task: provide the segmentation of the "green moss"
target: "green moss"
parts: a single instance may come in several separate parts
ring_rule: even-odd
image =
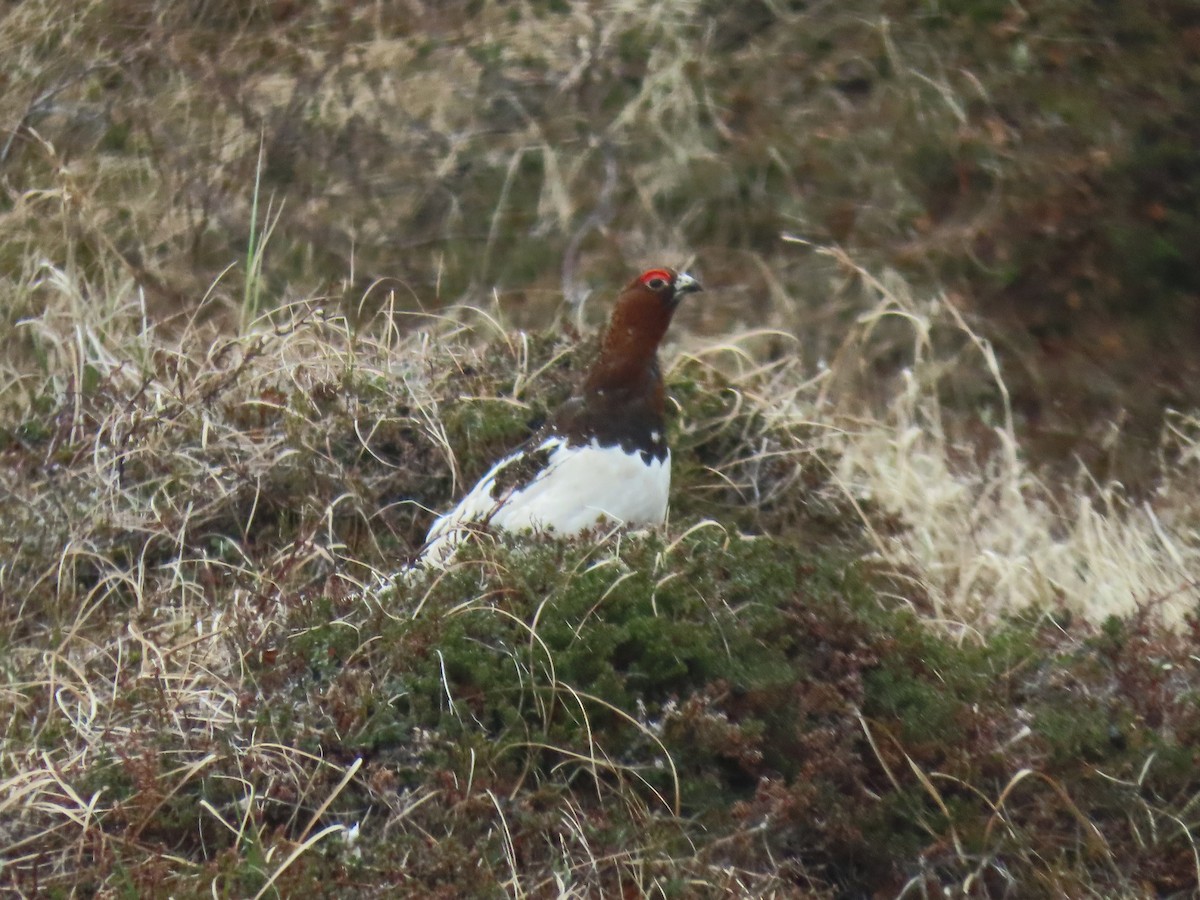
[[[625,540],[620,559],[599,566],[587,561],[584,546],[556,541],[514,540],[488,553],[488,571],[508,572],[503,586],[482,584],[469,547],[453,573],[440,578],[423,614],[412,620],[378,622],[380,638],[369,664],[373,685],[388,685],[349,714],[343,694],[355,694],[353,670],[338,669],[352,657],[353,630],[342,625],[306,628],[289,644],[295,689],[324,691],[326,712],[342,719],[345,743],[386,753],[389,739],[401,743],[420,730],[439,735],[426,749],[439,756],[449,744],[473,750],[509,778],[532,765],[547,778],[564,753],[593,754],[599,745],[605,758],[660,769],[650,779],[665,788],[664,751],[682,752],[700,722],[674,729],[665,747],[651,737],[652,722],[671,717],[691,697],[716,691],[738,708],[734,734],[707,743],[717,762],[692,756],[688,766],[698,780],[684,787],[686,796],[707,806],[720,769],[737,766],[737,746],[767,748],[797,727],[787,710],[798,650],[790,625],[801,584],[826,603],[838,588],[825,569],[776,544],[701,532],[670,552],[658,538]],[[453,609],[454,597],[493,595],[495,601]],[[520,750],[534,735],[542,750]],[[795,765],[768,748],[780,764]],[[437,612],[447,600],[454,611]],[[747,785],[745,773],[734,780]]]
[[[1061,765],[1099,761],[1111,754],[1114,748],[1120,746],[1119,731],[1110,720],[1105,709],[1101,705],[1087,697],[1057,697],[1057,702],[1040,704],[1034,713],[1032,728],[1045,742],[1054,764]]]
[[[995,648],[968,644],[958,648],[934,634],[907,612],[899,611],[888,615],[892,641],[879,667],[867,675],[865,714],[895,719],[900,723],[906,742],[952,749],[961,744],[971,720],[965,713],[971,705],[987,697],[995,700],[995,666],[990,662]]]
[[[98,753],[84,776],[76,787],[81,796],[90,797],[100,793],[114,803],[129,799],[135,792],[134,783],[128,771],[121,767],[118,760],[110,750]]]
[[[516,446],[529,435],[528,414],[519,407],[507,402],[475,399],[455,404],[444,412],[444,424],[447,437],[456,452],[464,473],[473,472],[479,474],[505,450]]]

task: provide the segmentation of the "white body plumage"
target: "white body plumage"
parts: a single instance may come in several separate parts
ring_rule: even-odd
[[[423,564],[443,565],[473,527],[485,524],[503,531],[550,531],[560,535],[574,535],[603,521],[619,525],[655,525],[665,521],[670,483],[670,453],[660,459],[637,450],[628,452],[618,446],[600,446],[597,442],[572,447],[561,435],[550,435],[535,445],[525,447],[497,462],[451,511],[434,521],[420,559]],[[498,481],[503,482],[506,472],[523,471],[533,459],[538,461],[537,471],[523,472],[521,483],[497,490]]]

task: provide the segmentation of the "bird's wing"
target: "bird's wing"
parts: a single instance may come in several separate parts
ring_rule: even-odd
[[[553,434],[536,436],[496,463],[475,485],[452,510],[437,519],[428,532],[426,544],[419,557],[421,561],[439,562],[445,560],[472,526],[486,525],[499,510],[515,495],[546,476],[551,469],[550,458],[554,451],[564,445],[565,441],[561,436]]]

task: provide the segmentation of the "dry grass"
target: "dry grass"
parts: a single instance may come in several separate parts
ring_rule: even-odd
[[[988,244],[998,225],[1023,218],[1045,172],[1109,173],[1126,140],[1079,131],[1057,145],[1051,116],[1017,122],[1010,64],[1022,40],[1056,42],[1071,13],[1028,24],[1005,12],[972,70],[879,4],[836,12],[821,5],[664,3],[167,4],[151,0],[16,4],[0,22],[0,184],[0,754],[0,889],[21,896],[791,896],[960,893],[982,896],[1183,894],[1200,874],[1192,751],[1199,734],[1194,619],[1200,579],[1200,420],[1187,408],[1167,414],[1152,492],[1133,496],[1081,466],[1048,470],[1029,460],[1011,357],[997,357],[994,327],[930,284],[979,264],[982,293],[1022,240]],[[677,472],[672,520],[661,536],[602,535],[581,544],[483,542],[452,570],[379,590],[367,587],[411,556],[431,518],[570,389],[587,351],[571,328],[602,317],[604,292],[642,262],[697,260],[711,293],[684,311],[669,353]],[[1105,419],[1084,428],[1115,457],[1123,435]]]
[[[1048,483],[1026,459],[1013,423],[1006,386],[994,348],[968,325],[959,311],[943,298],[919,299],[897,279],[880,280],[853,266],[880,296],[877,307],[862,316],[839,357],[850,365],[875,357],[870,346],[876,331],[890,331],[887,341],[910,340],[910,363],[894,381],[881,415],[838,422],[822,445],[838,459],[831,472],[834,482],[858,502],[899,520],[899,528],[872,533],[875,550],[885,563],[911,573],[928,606],[921,613],[974,630],[1026,608],[1068,611],[1093,622],[1149,609],[1175,627],[1194,611],[1200,595],[1200,540],[1190,482],[1197,448],[1193,417],[1178,415],[1164,438],[1166,464],[1155,496],[1137,504],[1128,500],[1120,483],[1096,483],[1082,467],[1069,483]],[[957,381],[990,379],[1000,402],[1000,420],[986,425],[986,437],[967,431],[943,402]],[[947,337],[958,347],[950,358],[938,354]],[[803,407],[799,415],[807,421],[814,414]],[[1114,425],[1109,441],[1122,440]]]
[[[308,744],[299,730],[275,725],[261,687],[279,652],[318,626],[317,597],[336,598],[326,612],[353,635],[343,666],[372,649],[378,621],[507,615],[488,591],[445,610],[432,585],[404,585],[364,600],[357,589],[410,553],[430,518],[532,412],[526,398],[563,392],[579,355],[559,339],[506,332],[489,313],[463,308],[411,327],[394,308],[356,325],[311,303],[280,309],[237,336],[194,323],[159,330],[146,319],[136,287],[118,282],[103,304],[83,302],[93,290],[68,271],[44,267],[29,286],[57,302],[16,326],[24,351],[8,363],[1,398],[6,412],[4,619],[6,650],[0,794],[6,870],[26,894],[42,886],[209,883],[264,896],[292,875],[313,878],[325,843],[352,853],[355,826],[420,835],[424,813],[479,797],[489,836],[507,847],[496,882],[510,895],[582,896],[619,890],[623,879],[650,895],[686,871],[704,891],[758,893],[784,890],[778,873],[695,868],[659,837],[598,859],[577,819],[594,816],[593,801],[565,794],[550,862],[531,868],[515,850],[496,789],[458,786],[393,793],[394,770]],[[1098,622],[1141,609],[1178,628],[1195,603],[1197,554],[1191,470],[1198,454],[1191,418],[1176,418],[1161,493],[1152,503],[1132,508],[1115,485],[1045,485],[1022,461],[1010,421],[996,423],[991,454],[957,440],[939,398],[941,384],[963,368],[982,367],[1004,391],[993,353],[945,301],[916,301],[901,283],[854,270],[880,297],[827,369],[809,378],[794,359],[763,364],[747,351],[763,334],[707,346],[676,358],[670,376],[687,394],[698,377],[708,388],[683,403],[680,447],[721,448],[700,469],[690,469],[683,449],[679,511],[667,533],[680,547],[696,529],[765,526],[778,536],[846,546],[840,530],[897,576],[898,595],[924,619],[957,633],[981,635],[1025,608]],[[504,752],[559,752],[568,771],[607,772],[617,783],[598,802],[635,820],[668,818],[678,809],[678,782],[660,789],[610,754],[602,728],[579,750],[534,736]],[[566,709],[625,718],[653,744],[662,726],[554,678],[553,654],[522,678],[549,691],[528,712],[546,728]],[[896,381],[882,414],[871,415],[852,389],[878,341],[911,341],[913,364]],[[578,573],[611,572],[598,603],[630,577],[615,535],[597,546]],[[190,849],[155,844],[170,815],[196,815]],[[816,505],[844,518],[825,538],[795,515]],[[341,700],[320,691],[293,699],[301,719]],[[372,813],[360,823],[337,801],[350,783]],[[483,418],[462,431],[460,415],[478,409],[501,409],[499,432]],[[434,735],[405,742],[406,760],[441,745]],[[501,584],[522,582],[520,571],[504,568],[487,577]],[[538,614],[527,627],[530,647],[540,646]],[[463,701],[444,683],[451,716]],[[464,436],[475,455],[456,460]],[[673,758],[658,742],[660,766]]]
[[[487,398],[463,395],[463,372],[474,366],[515,372],[504,406],[520,410],[556,358],[531,360],[527,336],[502,334],[488,315],[472,309],[437,317],[432,331],[401,334],[394,309],[360,330],[310,304],[278,310],[237,337],[194,323],[159,330],[146,319],[137,289],[125,283],[98,305],[82,302],[91,289],[62,271],[48,267],[36,273],[30,287],[59,300],[41,318],[17,323],[35,366],[10,365],[4,380],[6,452],[4,515],[13,526],[4,542],[6,668],[2,797],[6,872],[25,891],[73,885],[83,872],[105,884],[196,874],[195,853],[156,855],[150,871],[124,870],[137,846],[149,851],[174,798],[215,782],[226,804],[199,800],[199,840],[242,848],[247,875],[263,896],[298,858],[351,826],[323,821],[323,813],[358,772],[362,759],[342,763],[260,733],[262,711],[246,679],[293,636],[288,612],[325,592],[343,597],[409,553],[430,517],[413,485],[434,485],[439,506],[461,481],[440,406],[449,401],[468,407]],[[647,848],[591,862],[582,848],[561,848],[559,896],[587,896],[614,871],[641,870]],[[402,827],[408,813],[437,794],[387,800],[387,828]],[[289,808],[286,841],[263,832],[262,805]],[[513,895],[543,892],[542,874],[519,872],[511,859]],[[420,617],[424,600],[393,597],[380,614]],[[79,787],[116,764],[119,786]],[[623,767],[599,755],[576,763],[621,772]],[[464,601],[451,616],[486,608],[481,599]],[[663,811],[678,804],[651,791]],[[642,805],[638,791],[617,800]],[[132,788],[132,800],[111,798]]]

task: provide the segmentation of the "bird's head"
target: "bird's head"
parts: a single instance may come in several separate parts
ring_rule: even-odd
[[[671,313],[686,294],[701,291],[702,287],[698,281],[687,273],[668,268],[656,268],[645,271],[627,286],[623,295],[631,295],[639,301],[656,302]]]
[[[666,332],[676,308],[685,295],[702,290],[698,281],[688,274],[668,268],[654,268],[644,272],[631,281],[618,296],[602,346],[600,356],[586,381],[591,388],[639,383],[646,377],[658,378],[656,356],[658,347]]]
[[[663,337],[675,311],[684,296],[702,290],[700,283],[689,274],[668,268],[653,268],[644,272],[631,281],[617,298],[608,332],[608,339],[631,348],[636,346],[653,353]]]

